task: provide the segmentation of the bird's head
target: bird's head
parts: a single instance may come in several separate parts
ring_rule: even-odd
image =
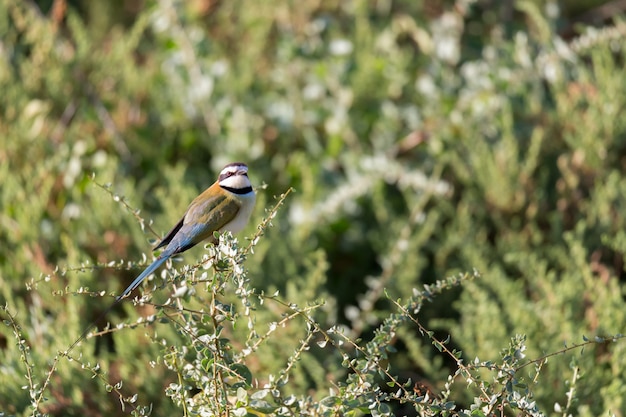
[[[222,169],[219,175],[218,180],[220,187],[229,191],[239,194],[247,193],[251,191],[251,183],[248,177],[248,166],[244,163],[236,162],[227,165]]]

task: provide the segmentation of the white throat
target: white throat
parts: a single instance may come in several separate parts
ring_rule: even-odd
[[[236,175],[236,174],[224,179],[219,183],[221,187],[224,187],[236,189],[243,189],[251,186],[251,183],[248,177],[244,175]]]

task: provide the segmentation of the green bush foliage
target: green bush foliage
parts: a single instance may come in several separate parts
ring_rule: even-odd
[[[624,254],[626,250],[626,119],[620,116],[626,105],[625,22],[618,18],[601,28],[582,28],[572,39],[560,35],[557,2],[515,1],[515,19],[498,24],[480,2],[330,0],[325,2],[245,1],[43,2],[5,0],[0,5],[0,314],[5,324],[0,331],[0,414],[20,416],[127,415],[439,415],[622,416],[626,414]],[[168,265],[101,320],[90,336],[72,351],[66,350],[151,260],[150,249],[200,191],[211,184],[223,163],[246,160],[258,192],[257,208],[248,229],[239,236],[222,235],[218,246],[196,247]]]

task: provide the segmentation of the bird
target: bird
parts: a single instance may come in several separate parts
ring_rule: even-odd
[[[173,256],[181,253],[204,241],[214,244],[218,243],[213,232],[227,232],[236,233],[242,230],[248,222],[255,206],[256,196],[248,176],[248,166],[242,162],[235,162],[225,165],[215,182],[191,202],[182,217],[152,250],[157,250],[163,248],[163,250],[151,264],[126,288],[104,312],[85,329],[81,335],[65,352],[67,354],[86,337],[88,333],[95,324],[114,307],[125,298],[164,263]]]

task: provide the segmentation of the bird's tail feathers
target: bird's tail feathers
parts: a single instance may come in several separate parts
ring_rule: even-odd
[[[157,269],[170,257],[162,254],[158,258],[143,271],[124,291],[121,295],[117,297],[117,300],[123,299],[142,283],[144,279],[154,272]]]

